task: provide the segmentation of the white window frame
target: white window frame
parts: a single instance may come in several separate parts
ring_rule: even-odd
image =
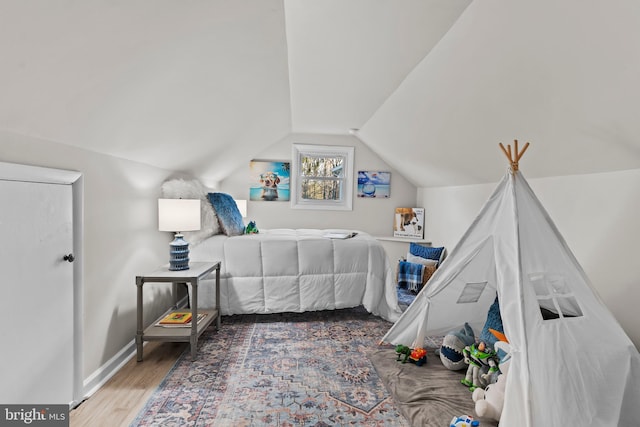
[[[291,203],[292,208],[297,209],[336,210],[352,210],[352,203],[354,180],[354,147],[344,146],[327,146],[315,145],[293,144],[292,146]],[[343,187],[341,193],[343,198],[339,200],[312,200],[302,199],[301,195],[302,193],[301,189],[302,181],[299,175],[301,168],[301,159],[305,156],[345,157],[344,168]]]

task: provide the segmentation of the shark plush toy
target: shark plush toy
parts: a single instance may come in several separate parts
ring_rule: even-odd
[[[458,370],[467,369],[467,365],[464,360],[463,349],[475,343],[475,338],[473,330],[469,324],[466,322],[461,330],[449,332],[444,338],[439,352],[440,354],[440,358],[444,366],[451,370]]]

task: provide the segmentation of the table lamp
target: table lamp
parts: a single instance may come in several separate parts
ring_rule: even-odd
[[[189,269],[189,245],[181,233],[185,231],[193,231],[200,230],[201,226],[200,207],[200,200],[196,199],[158,199],[158,210],[159,230],[175,232],[175,238],[170,244],[170,257],[169,270],[177,271]]]

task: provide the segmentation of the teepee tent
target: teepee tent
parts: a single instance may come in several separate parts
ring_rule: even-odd
[[[468,322],[478,334],[487,319],[487,313],[497,294],[504,331],[512,347],[512,359],[505,389],[505,400],[500,426],[525,426],[530,427],[579,425],[605,427],[640,426],[640,355],[632,342],[592,288],[587,277],[537,198],[518,169],[518,162],[528,145],[519,153],[516,140],[515,155],[500,145],[511,162],[511,167],[470,227],[442,265],[404,313],[383,338],[383,342],[419,347],[427,336],[443,335]]]

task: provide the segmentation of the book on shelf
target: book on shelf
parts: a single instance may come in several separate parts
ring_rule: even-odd
[[[192,327],[191,316],[188,321],[183,323],[175,323],[171,324],[158,322],[155,326],[167,327],[169,328]],[[197,318],[197,323],[199,324],[207,315],[207,313],[198,313]]]
[[[357,235],[357,232],[328,232],[323,235],[323,237],[333,239],[346,239],[354,237]]]
[[[158,323],[163,325],[167,324],[172,325],[189,323],[192,317],[192,313],[189,311],[175,311],[168,314],[159,321]]]

